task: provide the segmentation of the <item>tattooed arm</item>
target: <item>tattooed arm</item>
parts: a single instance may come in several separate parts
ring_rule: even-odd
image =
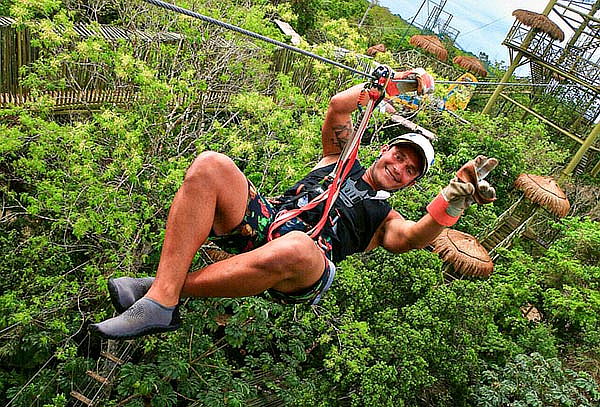
[[[352,87],[333,96],[330,101],[328,109],[322,128],[322,135],[323,157],[317,166],[323,166],[336,161],[344,146],[348,142],[353,131],[353,127],[351,117],[352,112],[356,110],[358,98],[364,85],[360,84]]]

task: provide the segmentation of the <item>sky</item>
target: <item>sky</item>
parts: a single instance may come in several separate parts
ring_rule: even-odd
[[[508,48],[501,44],[514,21],[512,13],[515,9],[523,9],[536,12],[542,12],[549,0],[447,0],[444,11],[453,15],[450,25],[460,32],[455,42],[463,49],[477,55],[481,52],[485,52],[489,57],[490,61],[504,61],[508,66],[509,60]],[[392,13],[400,15],[404,20],[411,21],[424,0],[379,0],[379,5],[388,8]],[[435,5],[433,1],[426,1],[420,13],[417,21],[425,22],[428,14],[427,7],[431,12]],[[441,0],[434,0],[439,4]]]

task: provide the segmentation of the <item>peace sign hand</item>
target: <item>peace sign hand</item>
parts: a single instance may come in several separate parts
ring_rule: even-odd
[[[496,191],[484,178],[499,164],[497,159],[479,155],[474,160],[470,160],[457,171],[456,175],[445,188],[443,188],[440,195],[427,206],[427,211],[438,224],[445,226],[451,226],[455,224],[463,211],[475,202],[482,204],[493,202],[496,198]]]
[[[497,159],[479,155],[475,159],[470,161],[461,167],[457,172],[455,178],[450,181],[449,185],[442,190],[442,195],[449,205],[446,211],[450,216],[458,216],[473,203],[484,204],[492,202],[496,199],[496,191],[484,178],[499,164]]]
[[[483,179],[498,165],[498,160],[495,158],[489,158],[480,154],[475,159],[470,161],[460,168],[456,175],[458,180],[472,184],[474,188],[472,195],[474,201],[480,204],[490,203],[496,199],[496,195],[495,190],[488,182]]]

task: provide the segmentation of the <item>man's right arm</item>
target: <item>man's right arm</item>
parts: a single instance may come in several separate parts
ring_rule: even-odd
[[[351,115],[357,108],[358,101],[361,91],[364,87],[364,83],[352,87],[337,94],[331,98],[328,109],[322,128],[322,136],[323,158],[317,166],[322,166],[335,162],[344,147],[348,142],[353,133],[353,127]]]

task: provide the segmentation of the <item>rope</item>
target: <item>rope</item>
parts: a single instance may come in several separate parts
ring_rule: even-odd
[[[325,201],[325,204],[321,218],[307,233],[313,239],[319,235],[329,218],[329,212],[333,203],[339,195],[340,188],[347,177],[356,160],[362,136],[368,125],[371,115],[377,104],[378,100],[370,98],[368,102],[363,116],[356,130],[340,155],[334,169],[329,177],[333,179],[326,190],[305,205],[296,209],[280,211],[270,226],[268,232],[267,238],[272,241],[274,232],[292,218],[298,217],[301,213],[309,211]]]
[[[216,19],[192,11],[161,0],[142,0],[147,3],[172,11],[195,18],[250,37],[290,50],[323,62],[365,77],[371,79],[378,79],[370,73],[364,72],[330,59],[321,56],[297,47],[281,42],[268,37]],[[543,87],[554,86],[565,87],[577,85],[549,84],[535,84],[492,82],[472,82],[450,81],[436,81],[436,83],[444,84],[473,85],[477,86],[486,85],[523,86]],[[414,79],[401,79],[399,80],[393,80],[393,82],[415,83]]]
[[[159,0],[142,0],[146,2],[165,9],[189,16],[245,35],[257,39],[267,42],[280,47],[285,48],[304,55],[349,71],[359,75],[364,76],[370,79],[376,79],[373,75],[361,71],[335,61],[296,47],[270,38],[248,30],[221,21],[166,2]]]
[[[55,357],[57,355],[53,354],[42,366],[21,388],[13,397],[5,407],[8,407],[13,404],[13,403],[17,398],[33,381],[43,370]]]
[[[116,369],[119,367],[118,364],[113,362],[113,366],[112,367],[106,376],[109,381],[101,383],[97,390],[91,399],[92,401],[92,405],[94,405],[101,395],[101,393],[105,386],[108,386],[110,380],[112,379]],[[137,349],[138,343],[135,341],[128,341],[124,349],[122,347],[119,349],[120,355],[119,353],[118,359],[125,360],[129,358],[128,353],[130,353],[130,349],[133,345],[133,349]]]
[[[435,83],[440,84],[446,84],[469,85],[480,86],[484,85],[509,86],[537,87],[547,87],[551,86],[564,87],[569,87],[578,86],[575,84],[565,84],[537,83],[531,83],[509,82],[478,82],[456,81],[444,81],[436,80]],[[403,82],[403,80],[391,80],[394,82]]]
[[[150,4],[204,21],[245,35],[304,55],[349,71],[355,74],[363,76],[370,79],[376,79],[372,74],[361,71],[338,62],[321,56],[305,50],[279,41],[225,22],[206,16],[161,0],[142,0]],[[577,86],[578,85],[560,84],[553,84],[547,83],[543,84],[529,83],[493,82],[473,82],[451,81],[436,81],[436,83],[444,84],[473,85],[477,86],[488,85],[546,87],[550,86],[565,87]],[[415,83],[415,80],[402,79],[400,80],[393,80],[393,82]]]
[[[268,239],[272,239],[272,233],[287,221],[303,212],[312,209],[325,200],[325,206],[322,219],[308,232],[311,237],[317,236],[325,224],[331,204],[335,201],[339,193],[339,188],[348,174],[356,158],[358,148],[362,134],[366,128],[368,121],[377,102],[370,99],[363,119],[353,138],[343,151],[333,173],[333,180],[328,189],[303,207],[296,210],[284,211],[279,214],[269,228]],[[296,47],[239,27],[160,0],[143,0],[147,3],[215,25],[304,55],[373,80],[379,80],[375,75],[363,72],[335,61]],[[452,84],[468,86],[496,85],[513,86],[529,86],[538,87],[551,86],[551,84],[535,84],[488,82],[436,81],[441,84]],[[399,79],[392,82],[416,83],[416,79]]]

